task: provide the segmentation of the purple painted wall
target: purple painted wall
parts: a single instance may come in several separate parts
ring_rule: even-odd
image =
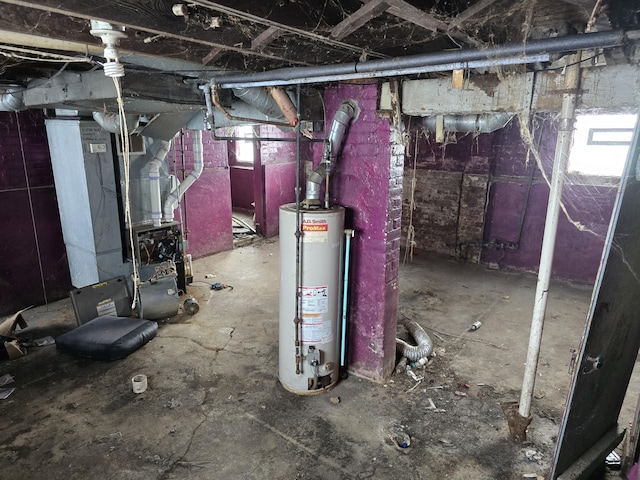
[[[492,158],[492,182],[490,187],[485,226],[485,243],[492,247],[484,247],[482,260],[486,263],[496,263],[503,267],[535,272],[539,263],[549,190],[537,166],[526,164],[526,149],[520,138],[518,124],[514,119],[505,129],[494,133],[494,150]],[[566,182],[562,199],[571,217],[586,227],[586,231],[580,231],[568,221],[561,211],[552,273],[555,277],[593,284],[598,269],[605,238],[617,190],[616,186],[598,184],[597,179],[581,179],[573,177]],[[547,117],[537,134],[540,138],[539,149],[545,170],[550,178],[557,134],[557,124]],[[495,247],[495,239],[500,243],[517,243],[521,217],[531,173],[535,169],[520,242],[517,250]],[[535,162],[532,156],[529,162]]]
[[[0,111],[0,224],[11,227],[5,229],[5,240],[0,243],[0,315],[10,314],[21,308],[66,297],[71,287],[66,253],[62,236],[43,115],[38,111],[30,111],[17,114]]]
[[[396,321],[398,304],[397,280],[399,253],[403,160],[403,148],[392,147],[389,121],[377,116],[377,85],[342,85],[325,90],[327,122],[324,135],[328,134],[332,118],[343,101],[355,100],[361,110],[359,117],[351,123],[332,180],[332,201],[352,211],[352,226],[357,232],[352,244],[351,276],[348,331],[348,364],[350,369],[360,375],[378,380],[386,379],[391,373],[395,360]],[[322,158],[322,144],[314,144],[315,164]]]
[[[262,189],[260,201],[256,200],[256,221],[259,232],[264,236],[269,237],[277,235],[279,231],[279,207],[284,204],[295,202],[296,142],[260,142],[261,175]],[[260,136],[274,138],[295,138],[295,132],[284,132],[276,127],[264,125],[259,128]],[[302,143],[301,148],[301,161],[311,161],[313,152],[309,143]]]
[[[226,142],[213,140],[209,134],[203,131],[203,145],[204,167],[202,175],[186,192],[183,201],[185,229],[185,235],[188,241],[188,252],[196,258],[231,249],[233,246],[230,180]],[[187,176],[193,167],[193,147],[191,137],[192,133],[187,130],[184,134],[184,144],[185,172]],[[183,150],[181,140],[177,139],[174,143],[179,158]],[[182,180],[182,174],[178,177]]]

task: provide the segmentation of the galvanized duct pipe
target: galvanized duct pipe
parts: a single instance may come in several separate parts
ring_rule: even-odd
[[[24,96],[24,87],[17,85],[12,85],[10,86],[0,88],[0,111],[9,112],[17,112],[25,109]]]
[[[321,205],[320,196],[320,185],[330,172],[332,167],[336,160],[342,145],[345,133],[351,121],[356,114],[357,106],[352,101],[342,102],[342,104],[334,116],[326,146],[323,155],[323,159],[316,169],[307,176],[306,189],[306,197],[303,203],[307,207],[316,207]]]
[[[450,132],[473,133],[490,133],[505,127],[514,114],[504,113],[493,113],[489,114],[467,115],[443,115],[444,130]],[[427,117],[421,117],[418,125],[435,132],[438,116],[431,116]]]
[[[116,134],[121,132],[121,119],[120,115],[101,112],[93,112],[92,115],[93,119],[100,125],[103,130]],[[125,115],[125,120],[129,131],[131,131],[138,127],[139,121],[139,115]]]
[[[150,184],[151,208],[151,215],[154,228],[155,227],[161,226],[162,216],[161,190],[160,187],[160,169],[169,150],[170,142],[166,141],[160,141],[159,147],[150,163],[148,176]]]
[[[233,88],[302,83],[312,83],[361,78],[374,78],[387,77],[440,70],[439,66],[448,65],[447,69],[486,65],[499,65],[531,62],[536,55],[569,52],[582,49],[604,48],[622,45],[626,35],[622,29],[609,31],[535,40],[527,42],[502,45],[480,49],[463,49],[352,63],[307,67],[293,67],[255,73],[243,73],[217,76],[212,82],[223,88]]]
[[[194,162],[193,170],[189,174],[183,181],[175,186],[165,201],[163,220],[169,222],[174,220],[174,212],[187,189],[199,178],[202,173],[204,164],[203,161],[203,155],[202,130],[192,130],[193,134],[192,138],[193,142]]]
[[[417,322],[411,320],[404,323],[407,330],[416,341],[417,345],[411,345],[403,340],[396,338],[396,349],[405,357],[410,361],[415,362],[423,358],[429,357],[433,352],[433,343],[429,336]]]
[[[275,99],[270,94],[266,88],[234,88],[232,90],[235,96],[250,105],[254,107],[259,111],[271,119],[281,120],[285,118]]]

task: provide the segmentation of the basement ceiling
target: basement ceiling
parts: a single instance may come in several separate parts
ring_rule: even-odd
[[[90,34],[89,20],[94,19],[125,27],[126,38],[121,39],[118,46],[126,71],[158,71],[164,73],[207,78],[211,73],[220,71],[259,72],[278,68],[354,62],[465,48],[476,48],[572,34],[616,28],[638,29],[640,9],[634,0],[430,0],[230,0],[216,1],[136,0],[130,1],[78,0],[0,0],[0,79],[3,83],[24,81],[28,77],[47,77],[62,69],[84,71],[94,68],[103,61],[101,40]]]

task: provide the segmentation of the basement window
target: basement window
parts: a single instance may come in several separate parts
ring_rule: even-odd
[[[635,124],[637,116],[632,114],[606,114],[592,115],[577,115],[573,135],[573,143],[570,153],[568,168],[569,173],[573,173],[594,176],[621,177],[631,143]]]
[[[235,140],[235,159],[237,164],[249,165],[253,165],[255,153],[255,142],[251,141]],[[255,136],[253,126],[249,125],[235,127],[235,137],[251,138]]]

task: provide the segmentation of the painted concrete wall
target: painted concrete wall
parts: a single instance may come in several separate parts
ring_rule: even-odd
[[[516,251],[505,248],[485,247],[482,258],[484,263],[496,263],[502,268],[513,268],[532,272],[537,271],[541,248],[549,189],[538,168],[530,162],[527,166],[527,151],[520,139],[518,124],[514,121],[504,129],[494,134],[494,149],[492,161],[492,182],[490,187],[485,230],[485,243],[493,244],[492,240],[497,239],[504,243],[517,243],[520,222],[530,177],[533,170],[533,179],[519,247]],[[598,270],[606,234],[618,186],[609,184],[596,177],[587,178],[567,177],[562,199],[570,216],[586,227],[583,232],[570,223],[561,211],[552,273],[555,277],[589,283],[593,283]],[[550,179],[557,134],[557,123],[550,118],[546,118],[538,134],[540,139],[539,149],[545,170]]]
[[[348,208],[347,223],[357,232],[352,244],[351,280],[348,319],[348,348],[347,357],[350,370],[360,375],[378,380],[389,377],[395,363],[395,344],[398,297],[397,285],[400,233],[402,178],[404,157],[404,149],[401,145],[391,146],[392,134],[389,121],[377,115],[377,85],[343,85],[325,90],[327,121],[323,135],[327,135],[334,114],[344,100],[356,100],[361,110],[359,117],[351,124],[331,182],[331,201]],[[322,158],[322,143],[314,146],[315,165]]]
[[[204,167],[202,175],[186,192],[182,204],[182,218],[188,243],[187,251],[197,258],[233,248],[230,178],[226,142],[213,140],[207,132],[203,132],[203,147]],[[193,149],[191,131],[185,130],[183,141],[178,136],[174,142],[175,154],[180,160],[178,167],[178,176],[180,180],[193,169]],[[182,172],[181,159],[184,155],[184,172]],[[173,151],[169,151],[168,159],[173,158]],[[178,211],[175,218],[179,218]]]
[[[17,114],[0,111],[0,223],[5,226],[5,238],[0,244],[0,315],[10,314],[21,308],[66,297],[71,287],[67,259],[61,229],[43,115],[38,111],[28,111]]]

